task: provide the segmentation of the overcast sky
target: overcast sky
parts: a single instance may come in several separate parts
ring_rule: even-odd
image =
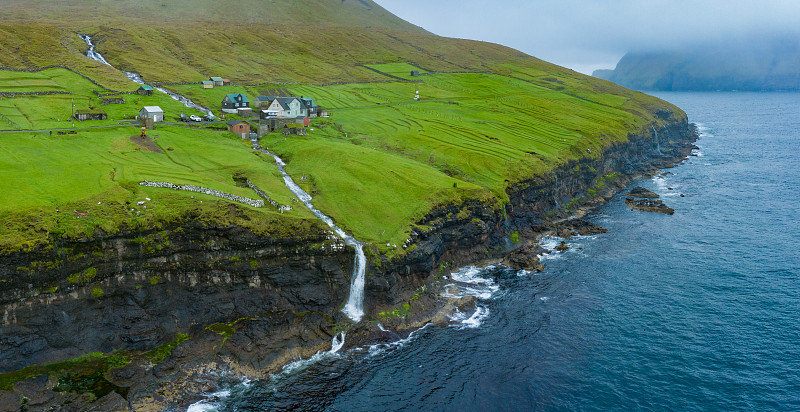
[[[513,47],[536,57],[588,74],[599,68],[614,68],[617,62],[627,51],[665,47],[673,47],[705,40],[717,40],[775,31],[792,33],[800,37],[800,0],[536,0],[374,0],[389,11],[406,20],[438,35],[488,41]]]

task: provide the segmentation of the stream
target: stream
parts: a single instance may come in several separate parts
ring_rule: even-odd
[[[186,97],[157,86],[151,86],[156,90],[165,94],[189,108],[195,109],[206,114],[207,115],[216,117],[211,110],[195,103],[190,99]],[[97,52],[90,36],[88,35],[79,35],[79,36],[89,47],[86,53],[86,56],[91,59],[100,62],[113,68],[113,66],[98,52]],[[122,71],[130,80],[138,84],[146,84],[141,76],[138,73]]]

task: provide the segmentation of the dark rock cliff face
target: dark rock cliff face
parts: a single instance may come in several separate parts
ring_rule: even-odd
[[[176,406],[172,400],[191,401],[192,395],[210,388],[191,386],[206,371],[225,367],[250,376],[262,376],[291,360],[330,348],[330,338],[349,323],[340,310],[348,296],[354,252],[324,228],[286,238],[255,235],[238,227],[207,227],[191,221],[158,231],[123,233],[77,242],[57,242],[53,249],[8,255],[0,258],[0,374],[33,365],[73,358],[90,352],[147,351],[172,340],[180,331],[193,338],[181,345],[163,363],[153,366],[138,361],[108,373],[116,385],[130,387],[130,405]],[[434,279],[442,267],[455,267],[499,256],[511,249],[508,234],[534,235],[581,206],[602,202],[632,178],[671,165],[687,156],[697,135],[685,119],[674,119],[669,125],[613,146],[603,154],[563,165],[547,176],[519,182],[508,189],[510,202],[505,207],[496,200],[470,201],[433,210],[417,224],[407,253],[402,257],[378,262],[372,257],[366,281],[365,306],[368,317],[407,302]],[[360,344],[376,336],[370,322],[363,322],[347,334],[348,345]],[[415,305],[421,308],[415,315],[418,322],[428,322],[436,311],[435,298],[422,296]],[[184,393],[161,388],[182,386]]]
[[[146,233],[124,233],[83,242],[64,243],[52,250],[3,256],[0,262],[0,372],[7,372],[31,365],[72,358],[90,352],[110,352],[116,350],[149,350],[174,338],[179,331],[197,335],[210,325],[244,318],[248,320],[281,318],[283,323],[292,324],[296,313],[332,313],[347,299],[353,252],[325,230],[294,238],[259,237],[237,227],[206,227],[190,222],[165,230]]]

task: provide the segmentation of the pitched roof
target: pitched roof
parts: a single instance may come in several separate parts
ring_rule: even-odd
[[[213,84],[213,81],[208,80],[206,81],[202,81],[202,84],[206,85],[207,84]]]
[[[222,82],[223,80],[223,78],[219,77],[211,77],[210,80],[217,82]]]
[[[156,112],[163,112],[163,110],[158,106],[144,106],[143,109],[144,110],[151,113]]]
[[[312,108],[316,107],[316,105],[313,101],[313,98],[303,98],[301,97],[300,99],[303,104],[308,108]]]
[[[148,85],[143,85],[139,88],[141,89],[151,91],[153,91],[153,87]]]
[[[249,100],[246,97],[246,96],[240,93],[236,93],[232,94],[227,94],[226,97],[232,102],[239,101],[238,99],[237,101],[237,96],[241,96],[241,102],[248,102],[249,104]]]
[[[277,97],[276,99],[281,106],[284,110],[290,110],[289,104],[294,100],[300,100],[295,97]]]
[[[231,126],[241,123],[248,123],[242,120],[232,120],[225,123]]]
[[[272,99],[268,98],[270,97],[262,96],[258,96],[257,95],[256,100],[261,101],[271,101]]]

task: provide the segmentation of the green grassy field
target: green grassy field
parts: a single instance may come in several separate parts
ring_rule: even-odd
[[[296,181],[313,196],[315,205],[356,237],[386,250],[385,244],[403,244],[415,222],[437,205],[476,198],[492,202],[507,201],[506,188],[518,181],[540,175],[567,161],[601,153],[602,149],[661,122],[652,112],[666,103],[637,92],[616,93],[569,76],[543,77],[541,72],[518,70],[513,77],[494,74],[431,74],[420,77],[422,84],[398,81],[320,86],[308,84],[235,86],[203,89],[198,85],[174,86],[170,88],[216,110],[225,93],[244,93],[253,102],[262,90],[285,87],[295,95],[309,96],[331,113],[331,118],[314,119],[308,135],[286,137],[277,132],[262,138],[262,144],[283,157]],[[290,204],[296,209],[281,218],[315,220],[288,192],[271,158],[252,151],[249,144],[224,131],[162,126],[151,132],[164,154],[143,151],[128,140],[138,129],[131,127],[79,131],[77,135],[59,136],[31,133],[0,134],[5,155],[0,162],[0,190],[7,194],[0,202],[0,212],[9,220],[36,213],[51,217],[41,222],[48,232],[61,229],[70,234],[91,233],[93,224],[108,231],[123,225],[135,226],[173,219],[199,206],[200,196],[140,187],[138,181],[150,180],[199,185],[247,197],[256,197],[250,189],[236,186],[231,176],[244,173],[280,204]],[[65,122],[48,116],[68,109],[68,98],[90,107],[99,101],[90,82],[66,70],[52,69],[39,73],[0,72],[8,88],[41,88],[70,91],[74,94],[0,99],[0,114],[18,125],[33,128],[63,126]],[[126,94],[127,104],[102,106],[112,116],[121,117],[143,104],[158,104],[175,114],[184,108],[161,93],[151,97]],[[146,195],[169,207],[153,207],[135,217],[126,205]],[[402,74],[414,66],[395,63],[371,66],[383,72]],[[53,217],[55,207],[81,211],[66,224]],[[26,243],[24,227],[2,241],[7,248]],[[216,219],[225,214],[218,205],[205,212]],[[205,199],[206,204],[224,204],[216,199]],[[84,210],[91,216],[77,223]],[[112,120],[85,124],[112,124]],[[259,215],[276,214],[265,209]]]
[[[180,103],[157,91],[151,96],[142,96],[134,94],[125,94],[111,97],[123,97],[127,103],[102,105],[101,100],[93,91],[102,89],[88,80],[68,70],[57,68],[34,73],[0,71],[0,92],[35,92],[56,91],[72,93],[67,94],[40,96],[20,96],[0,99],[0,130],[18,130],[63,128],[72,127],[71,113],[73,109],[78,110],[99,109],[108,113],[108,120],[75,122],[75,127],[86,127],[115,125],[124,120],[133,120],[143,106],[159,106],[164,110],[168,121],[175,121],[182,113],[203,115],[198,111],[186,108]],[[135,90],[139,86],[129,81],[129,90]]]
[[[365,65],[368,67],[390,75],[407,79],[416,79],[411,76],[411,71],[417,71],[421,74],[429,73],[425,70],[407,63],[399,62],[401,63],[395,63],[373,64]]]
[[[5,229],[0,236],[0,249],[12,249],[45,241],[50,233],[62,233],[70,236],[91,235],[97,226],[112,234],[121,227],[145,227],[179,219],[188,213],[196,213],[212,221],[226,218],[229,202],[201,194],[138,186],[141,180],[164,181],[176,184],[192,184],[251,198],[258,198],[250,188],[237,186],[233,179],[234,173],[247,176],[278,203],[294,206],[291,193],[285,187],[272,159],[252,151],[248,143],[229,133],[173,127],[161,127],[149,133],[165,154],[147,151],[130,141],[130,136],[139,133],[136,127],[81,131],[77,135],[54,136],[44,133],[25,132],[0,134],[0,188],[5,194],[0,200],[0,217]],[[305,208],[297,207],[283,215],[271,208],[254,209],[244,205],[236,204],[264,221],[274,219],[294,219],[309,220],[312,216]],[[256,221],[249,224],[255,229],[273,230]],[[152,199],[146,210],[138,205],[146,196]]]

